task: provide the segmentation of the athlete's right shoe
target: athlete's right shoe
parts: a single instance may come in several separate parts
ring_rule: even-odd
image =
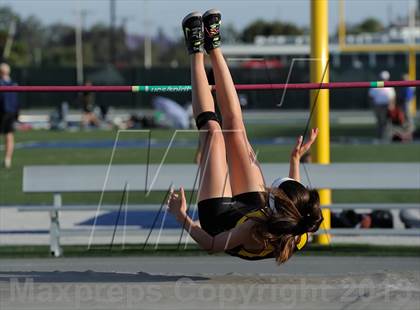
[[[186,45],[187,49],[190,54],[198,53],[203,51],[202,46],[203,48],[204,37],[203,32],[202,17],[201,13],[197,12],[192,12],[185,17],[182,22],[182,26]]]
[[[203,21],[204,29],[204,47],[207,53],[216,48],[220,47],[221,41],[220,31],[221,19],[221,12],[215,9],[212,9],[205,12],[202,17]]]

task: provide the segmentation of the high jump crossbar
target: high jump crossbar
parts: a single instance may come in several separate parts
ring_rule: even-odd
[[[191,85],[135,85],[133,86],[0,86],[0,92],[112,92],[153,93],[176,92],[189,92],[193,89]],[[341,82],[319,83],[301,83],[279,84],[235,84],[236,90],[241,91],[272,90],[280,90],[284,89],[295,90],[332,89],[365,88],[401,87],[420,87],[420,80],[404,81],[381,81],[359,82]],[[216,85],[210,85],[211,91],[216,91]]]

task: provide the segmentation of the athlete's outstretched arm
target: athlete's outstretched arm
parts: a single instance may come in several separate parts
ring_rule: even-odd
[[[300,160],[303,155],[308,151],[316,139],[318,134],[318,128],[316,128],[311,130],[310,136],[309,140],[305,143],[303,145],[303,136],[299,136],[297,140],[296,144],[292,151],[290,158],[290,160],[289,177],[299,182],[300,182],[300,173],[299,169],[300,165]]]
[[[219,234],[215,236],[212,236],[202,229],[199,224],[193,221],[186,213],[186,200],[182,187],[178,193],[171,192],[170,196],[167,202],[169,210],[176,218],[177,220],[197,243],[198,243],[200,247],[209,252],[217,252],[229,250],[244,243],[245,239],[249,234],[251,225],[253,225],[252,221],[248,221],[243,224],[228,231]]]
[[[187,215],[181,215],[183,216],[177,217],[177,221],[182,225],[184,225],[184,228],[190,235],[199,245],[203,249],[209,252],[220,252],[228,250],[236,247],[243,244],[250,230],[250,226],[255,224],[251,222],[253,221],[248,221],[243,224],[228,231],[223,232],[214,236],[212,236],[202,229],[199,224],[195,222]]]

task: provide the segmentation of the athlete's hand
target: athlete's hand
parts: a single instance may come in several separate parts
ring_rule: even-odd
[[[169,196],[167,202],[169,212],[173,214],[177,219],[182,220],[185,218],[186,214],[186,208],[187,210],[184,189],[181,187],[178,192],[176,192],[172,189],[169,194]]]
[[[303,143],[303,136],[299,136],[297,140],[296,144],[292,151],[291,155],[291,159],[294,160],[299,161],[302,156],[308,151],[316,139],[318,134],[318,128],[315,128],[311,130],[311,131],[309,140],[307,142]]]

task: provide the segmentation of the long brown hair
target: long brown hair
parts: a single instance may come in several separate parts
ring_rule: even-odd
[[[267,216],[265,220],[255,219],[256,223],[253,228],[252,234],[255,239],[264,244],[265,247],[273,246],[276,260],[279,264],[286,262],[292,255],[295,249],[296,245],[300,240],[300,236],[305,233],[317,231],[323,219],[320,204],[318,192],[315,190],[309,190],[300,183],[296,181],[289,180],[282,183],[279,188],[268,188],[266,192],[267,195],[266,200],[268,203],[270,194],[274,199],[274,209],[267,207]]]

